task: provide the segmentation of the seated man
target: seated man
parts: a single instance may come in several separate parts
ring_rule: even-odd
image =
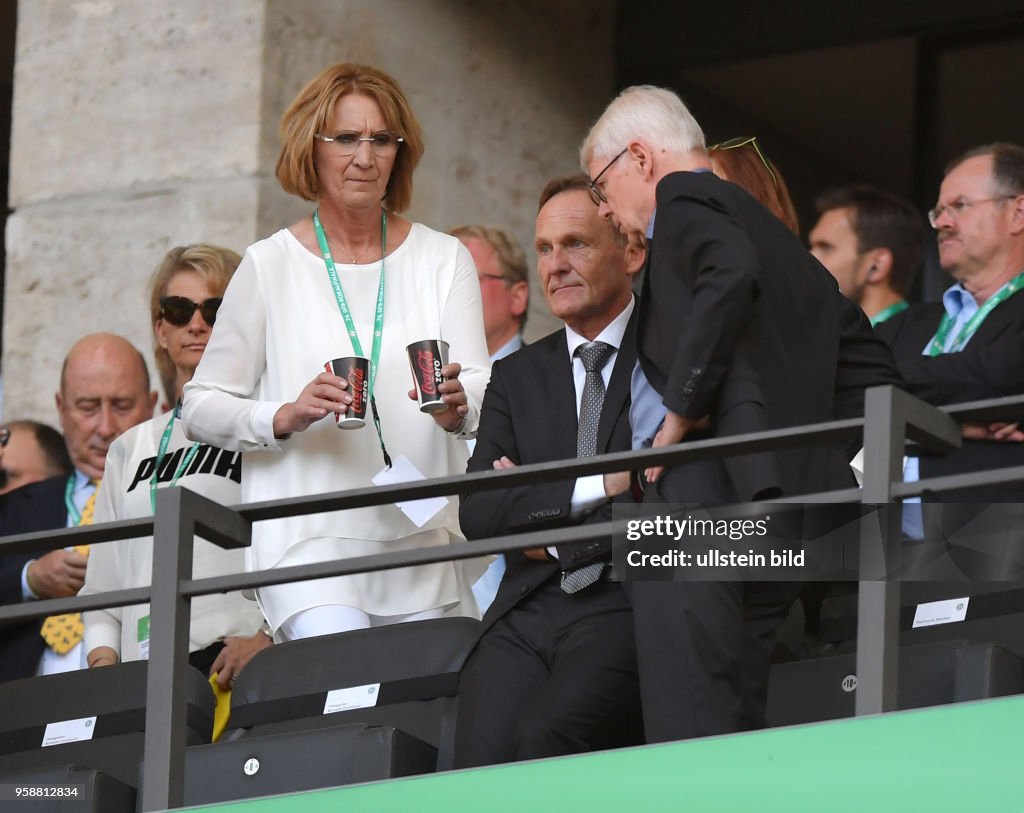
[[[144,358],[130,342],[116,334],[101,333],[85,336],[73,345],[62,366],[56,404],[73,470],[67,474],[23,487],[3,496],[0,506],[0,534],[14,534],[76,526],[92,523],[97,485],[103,474],[108,448],[115,438],[136,424],[151,417],[157,395],[149,389],[150,382]],[[79,614],[65,614],[0,630],[0,680],[76,670],[86,665],[81,640],[83,630]],[[0,557],[0,600],[6,603],[75,595],[83,584],[87,560],[85,550],[55,550],[41,556],[16,555]]]
[[[58,431],[45,424],[34,421],[21,420],[8,423],[9,438],[3,448],[0,460],[0,494],[4,494],[27,485],[70,473],[72,466],[63,438]]]
[[[928,217],[936,231],[940,266],[957,281],[944,294],[942,302],[915,306],[886,322],[877,331],[890,345],[909,390],[930,403],[947,404],[1022,394],[1024,385],[1024,296],[1019,292],[1024,286],[1024,147],[1003,143],[973,149],[949,164],[939,192],[939,201]],[[945,456],[924,456],[909,460],[904,479],[913,480],[994,468],[1024,465],[1023,435],[1014,424],[965,425],[963,447]],[[970,492],[959,499],[1020,502],[1024,497],[1024,486],[1012,485]],[[936,499],[949,502],[959,496],[947,492]]]
[[[810,251],[836,279],[843,293],[862,308],[874,327],[909,307],[906,297],[923,258],[924,228],[921,216],[910,203],[886,191],[866,185],[853,185],[834,189],[818,197],[816,205],[820,218],[809,234]]]
[[[483,634],[462,673],[455,765],[463,767],[581,752],[642,742],[642,729],[631,613],[625,594],[603,561],[574,571],[581,559],[581,550],[572,547],[511,553],[495,601],[483,618]],[[634,362],[631,281],[644,262],[639,240],[628,240],[600,218],[582,176],[551,181],[542,194],[535,241],[542,290],[553,313],[565,322],[566,327],[496,363],[484,401],[477,444],[468,469],[477,471],[630,449],[629,382]],[[628,490],[628,475],[595,476],[570,481],[475,493],[462,498],[459,520],[468,538],[477,539],[558,523],[569,525],[610,519],[610,500]]]

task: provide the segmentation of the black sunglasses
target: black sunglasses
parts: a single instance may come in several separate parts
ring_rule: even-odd
[[[186,326],[191,321],[196,310],[199,310],[203,319],[210,328],[214,325],[218,309],[223,299],[219,297],[210,298],[200,303],[183,296],[164,296],[159,299],[161,317],[171,324],[180,327]]]

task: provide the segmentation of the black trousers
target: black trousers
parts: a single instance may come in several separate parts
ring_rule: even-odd
[[[224,647],[223,641],[217,641],[203,649],[190,653],[189,658],[190,665],[202,672],[205,676],[209,677],[210,671],[216,659]]]
[[[691,581],[628,582],[624,584],[633,609],[646,742],[662,742],[764,728],[768,673],[778,631],[800,591],[801,582]],[[671,478],[662,477],[670,482],[646,490],[645,503],[672,502]]]
[[[643,743],[643,735],[631,609],[620,584],[602,581],[570,596],[562,591],[557,573],[492,625],[482,638],[462,670],[454,767],[468,767],[598,750]]]

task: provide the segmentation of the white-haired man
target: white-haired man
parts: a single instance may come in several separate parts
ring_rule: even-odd
[[[581,161],[601,212],[625,232],[646,232],[651,244],[638,307],[637,358],[631,416],[635,446],[665,446],[696,437],[721,436],[818,422],[856,413],[862,407],[864,386],[899,381],[889,352],[872,334],[865,316],[841,295],[833,279],[779,220],[738,187],[711,173],[701,128],[675,93],[647,85],[623,90],[594,125],[581,148]],[[731,732],[763,725],[768,666],[775,633],[797,592],[796,584],[734,581],[633,582],[631,586],[647,741],[660,741]],[[647,502],[705,504],[769,499],[854,485],[843,447],[835,443],[646,470]]]

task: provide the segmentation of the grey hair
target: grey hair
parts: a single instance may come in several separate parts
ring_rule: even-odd
[[[586,172],[590,161],[595,158],[608,160],[635,140],[642,140],[655,150],[661,150],[674,155],[682,155],[696,149],[705,149],[705,138],[702,129],[678,95],[669,90],[649,85],[640,85],[626,88],[612,101],[591,129],[580,148],[581,166]]]

